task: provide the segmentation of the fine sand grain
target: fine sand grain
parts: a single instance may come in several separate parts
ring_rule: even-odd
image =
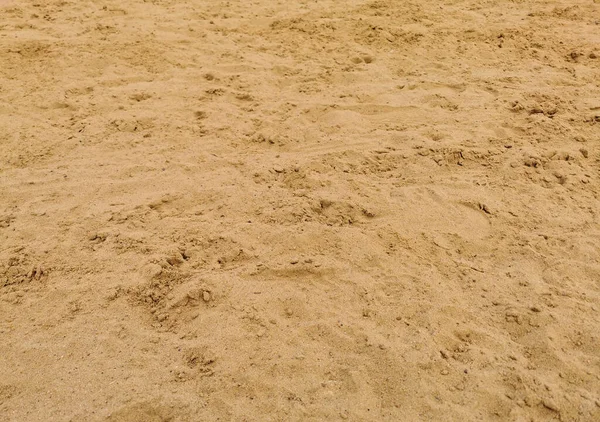
[[[374,1],[0,0],[0,421],[110,421],[114,422],[217,421],[600,421],[600,3],[596,0],[378,0]]]

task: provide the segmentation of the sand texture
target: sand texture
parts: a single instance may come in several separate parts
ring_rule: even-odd
[[[286,1],[130,0],[114,1],[0,0],[0,421],[100,421],[117,422],[218,421],[600,421],[600,2],[596,0],[350,0]]]

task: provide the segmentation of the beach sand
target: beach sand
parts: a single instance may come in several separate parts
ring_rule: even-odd
[[[227,1],[62,1],[0,0],[0,421],[539,421],[599,421],[600,412],[600,4],[595,0]]]

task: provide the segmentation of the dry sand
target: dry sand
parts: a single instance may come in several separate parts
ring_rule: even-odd
[[[600,5],[596,0],[336,1],[92,1],[0,0],[0,421],[488,421],[600,421]]]

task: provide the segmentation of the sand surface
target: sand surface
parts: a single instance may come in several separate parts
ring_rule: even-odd
[[[121,1],[0,0],[0,421],[495,421],[600,421],[600,3],[594,0],[228,1],[125,0]]]

